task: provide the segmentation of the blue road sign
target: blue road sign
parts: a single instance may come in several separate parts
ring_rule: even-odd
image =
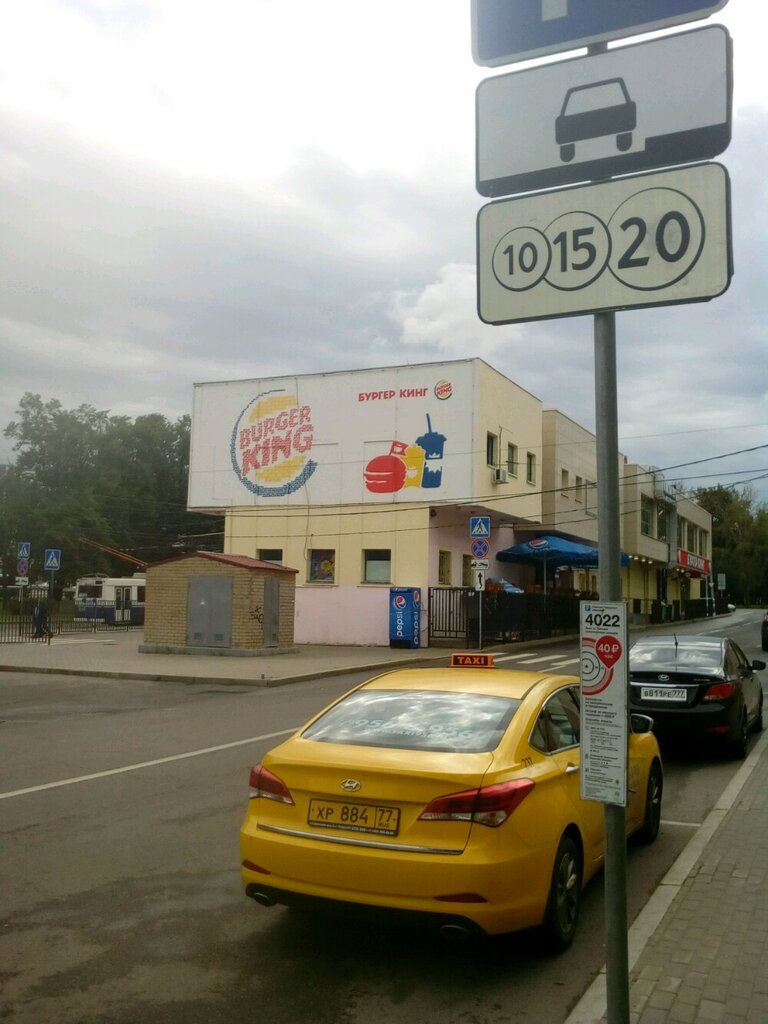
[[[488,539],[490,536],[490,516],[474,516],[470,518],[470,539],[479,538]]]
[[[725,6],[726,0],[635,0],[631,3],[614,0],[472,0],[472,49],[474,62],[483,66],[498,66],[609,40],[656,30],[704,18]]]
[[[17,559],[29,559],[31,554],[31,542],[19,542],[17,545]]]
[[[60,549],[45,549],[44,556],[44,562],[43,566],[44,570],[59,570],[61,566],[61,553]]]

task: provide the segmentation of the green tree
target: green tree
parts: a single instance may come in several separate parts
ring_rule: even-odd
[[[765,602],[768,596],[768,509],[756,504],[753,493],[749,489],[739,492],[729,487],[719,486],[700,489],[695,492],[695,500],[712,515],[712,557],[714,574],[724,573],[726,577],[726,589],[735,603],[748,605]]]
[[[20,401],[16,419],[7,426],[4,434],[13,440],[16,462],[0,477],[0,553],[15,557],[15,545],[20,539],[32,543],[34,575],[41,576],[43,549],[53,547],[62,549],[61,583],[95,571],[120,574],[133,572],[128,562],[83,544],[82,537],[152,563],[186,548],[186,534],[217,534],[216,519],[186,512],[190,420],[187,415],[172,423],[159,413],[141,416],[134,421],[85,405],[66,411],[58,400],[43,401],[39,395],[26,393]],[[220,535],[206,545],[204,536],[190,546],[220,546]]]

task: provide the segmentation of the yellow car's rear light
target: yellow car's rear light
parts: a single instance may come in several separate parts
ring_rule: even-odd
[[[293,805],[294,801],[288,789],[282,780],[259,763],[251,769],[249,781],[250,788],[249,799],[264,798]]]
[[[498,827],[507,819],[533,789],[536,783],[530,779],[519,779],[486,787],[446,795],[434,799],[420,815],[420,820],[429,821],[447,821],[451,820],[472,822],[490,827]]]

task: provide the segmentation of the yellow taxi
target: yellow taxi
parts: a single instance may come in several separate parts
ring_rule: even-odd
[[[497,934],[539,925],[553,949],[568,947],[576,929],[582,887],[601,866],[604,855],[603,804],[580,799],[580,686],[574,677],[493,668],[492,655],[453,655],[452,667],[402,669],[381,674],[347,693],[265,756],[250,772],[250,799],[241,832],[241,863],[245,893],[263,905],[331,902],[409,911],[452,938],[474,933]],[[625,829],[647,843],[659,832],[663,778],[659,749],[648,719],[635,715],[629,743],[629,793]]]

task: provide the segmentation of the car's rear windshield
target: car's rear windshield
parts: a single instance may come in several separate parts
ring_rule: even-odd
[[[722,665],[722,651],[719,646],[691,646],[667,644],[662,645],[644,644],[630,650],[630,668],[640,670],[647,668],[652,669],[657,666],[676,667],[682,670],[691,668],[702,669],[716,669]]]
[[[303,738],[322,742],[428,751],[463,752],[483,752],[495,749],[520,704],[519,700],[501,696],[437,691],[363,690],[353,693],[332,708],[303,732]]]

